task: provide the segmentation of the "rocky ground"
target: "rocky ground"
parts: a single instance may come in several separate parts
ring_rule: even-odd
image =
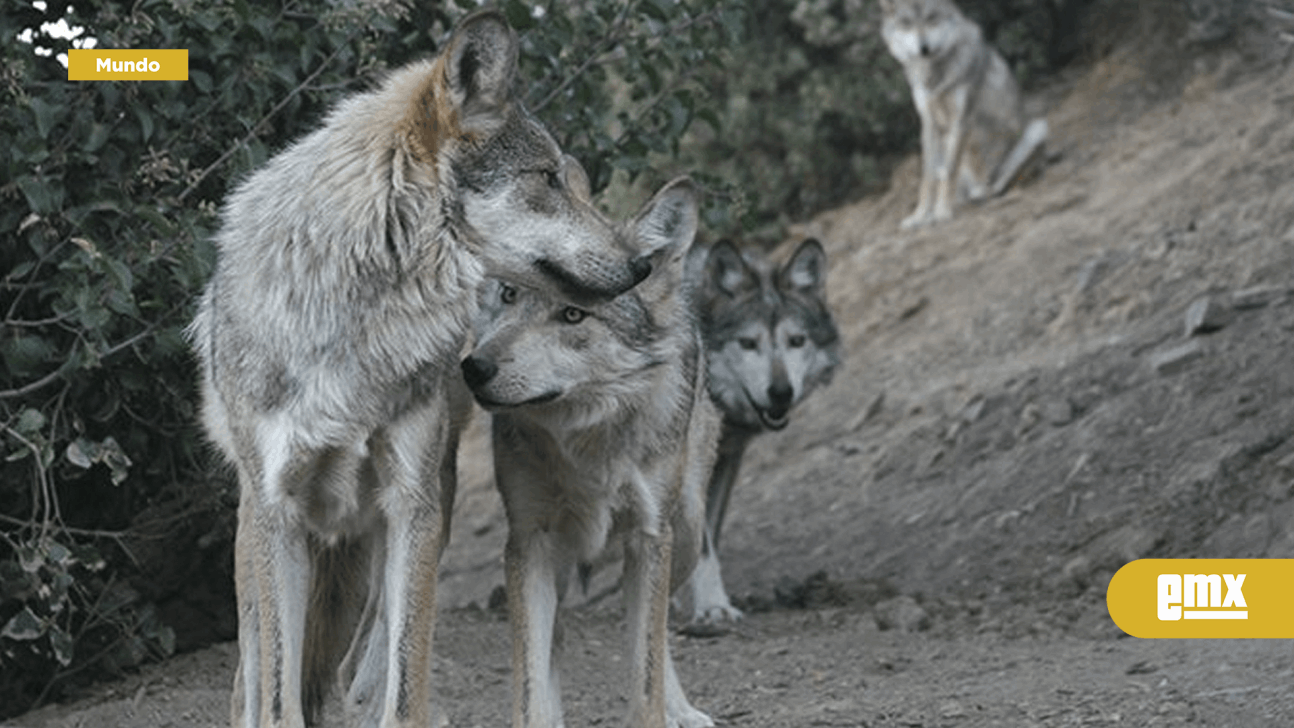
[[[722,554],[729,588],[749,617],[716,637],[673,636],[673,648],[693,701],[726,726],[1048,726],[1133,725],[1284,726],[1294,721],[1294,648],[1281,641],[1152,641],[1127,638],[1108,620],[1105,586],[1120,565],[1141,557],[1294,557],[1294,78],[1290,43],[1251,27],[1223,48],[1184,50],[1168,36],[1127,44],[1055,81],[1035,101],[1052,123],[1051,163],[1038,179],[935,229],[900,234],[896,225],[915,202],[916,159],[900,169],[889,192],[822,215],[795,230],[822,238],[830,259],[829,290],[847,348],[846,363],[831,387],[803,404],[788,429],[757,441],[734,493]],[[507,626],[490,597],[500,583],[504,522],[478,433],[464,452],[464,480],[451,548],[445,559],[436,669],[444,716],[454,726],[504,726],[509,712]],[[177,658],[3,724],[8,728],[224,726],[237,650],[224,644]],[[569,609],[563,666],[568,725],[615,725],[624,713],[618,600],[606,598]]]

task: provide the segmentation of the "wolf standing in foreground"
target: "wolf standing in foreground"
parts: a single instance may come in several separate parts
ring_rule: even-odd
[[[815,388],[829,382],[841,358],[838,330],[826,303],[826,255],[817,239],[805,239],[780,269],[761,256],[740,253],[729,241],[720,241],[707,251],[698,247],[689,262],[689,275],[707,353],[710,395],[724,416],[717,461],[706,495],[706,532],[701,557],[689,583],[691,619],[694,623],[741,618],[741,612],[732,606],[722,581],[717,553],[728,501],[748,442],[762,431],[783,429],[788,423],[790,410]]]
[[[319,129],[281,152],[230,195],[216,241],[220,257],[190,331],[201,365],[206,431],[238,469],[240,504],[235,548],[240,657],[232,702],[232,726],[300,726],[315,720],[339,663],[352,725],[429,727],[431,654],[438,561],[447,537],[455,486],[455,452],[470,400],[457,366],[484,274],[498,273],[586,304],[620,295],[650,273],[650,263],[623,243],[620,232],[570,187],[585,183],[583,172],[513,95],[519,41],[501,14],[483,11],[463,19],[438,57],[396,69],[380,88],[340,102]]]
[[[513,725],[517,728],[551,728],[563,725],[554,649],[554,630],[559,598],[576,565],[592,561],[615,535],[623,538],[625,561],[623,580],[629,640],[630,688],[628,725],[637,728],[698,728],[714,722],[690,705],[680,685],[667,646],[667,617],[671,592],[687,578],[697,560],[703,529],[702,489],[713,462],[720,417],[707,396],[701,344],[682,285],[683,260],[698,225],[693,185],[684,177],[665,186],[630,225],[630,233],[661,260],[651,275],[635,289],[607,303],[588,306],[502,279],[484,286],[475,349],[461,362],[464,377],[480,405],[492,411],[496,477],[508,520],[505,563],[509,618],[513,636]]]
[[[951,0],[880,0],[883,16],[881,32],[888,49],[904,68],[921,122],[922,171],[917,208],[901,222],[901,228],[909,229],[951,219],[958,198],[977,200],[1003,193],[1041,153],[1049,131],[1045,118],[1025,122],[1019,88],[1005,60],[984,41],[980,27],[964,16]]]

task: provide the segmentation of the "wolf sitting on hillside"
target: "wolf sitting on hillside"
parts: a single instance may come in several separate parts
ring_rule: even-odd
[[[980,200],[1003,193],[1042,153],[1049,129],[1045,119],[1034,119],[1026,127],[1019,86],[1003,58],[985,42],[979,26],[965,17],[951,0],[880,0],[883,16],[881,31],[889,51],[903,66],[921,122],[922,173],[916,210],[901,222],[903,230],[949,220],[959,199]]]
[[[788,423],[791,409],[816,387],[828,384],[842,356],[837,328],[826,301],[826,255],[820,243],[812,237],[803,241],[781,268],[753,252],[740,253],[729,241],[721,241],[708,249],[696,248],[689,261],[688,276],[706,350],[711,397],[724,416],[717,461],[706,494],[706,531],[701,556],[686,593],[693,623],[740,618],[741,612],[732,606],[722,581],[717,553],[728,502],[747,446],[753,437],[767,430],[782,430]]]

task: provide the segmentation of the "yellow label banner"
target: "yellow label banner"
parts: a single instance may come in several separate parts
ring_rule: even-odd
[[[69,49],[68,54],[68,81],[101,80],[188,80],[188,49]]]
[[[1294,559],[1141,559],[1124,565],[1112,578],[1107,591],[1107,608],[1116,625],[1130,635],[1142,638],[1294,638]]]

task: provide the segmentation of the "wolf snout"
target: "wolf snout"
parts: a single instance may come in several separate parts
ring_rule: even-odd
[[[646,279],[651,273],[653,269],[652,259],[650,255],[644,255],[633,259],[630,263],[630,271],[633,282],[630,286],[631,288]]]
[[[793,388],[789,382],[775,382],[769,386],[767,391],[769,402],[767,410],[768,418],[775,421],[784,419],[789,411],[793,397]]]
[[[490,381],[498,372],[497,363],[491,359],[474,355],[469,355],[461,361],[461,369],[467,385],[474,390]]]
[[[642,255],[631,259],[613,275],[607,276],[604,268],[594,279],[577,274],[555,261],[547,258],[536,261],[535,266],[546,278],[555,283],[562,294],[576,304],[587,305],[611,300],[628,291],[648,277],[653,269],[651,255]]]

